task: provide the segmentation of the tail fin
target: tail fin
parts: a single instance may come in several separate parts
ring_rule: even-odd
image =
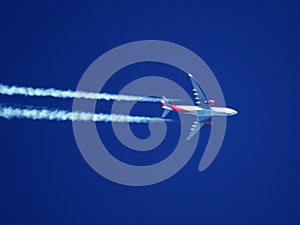
[[[170,104],[168,100],[164,95],[161,100],[162,106],[162,107],[164,110],[164,111],[161,117],[164,118],[167,116],[172,109],[171,110]]]

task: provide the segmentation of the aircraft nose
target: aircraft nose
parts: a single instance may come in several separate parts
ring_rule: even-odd
[[[238,112],[235,110],[231,109],[231,113],[229,114],[233,115],[236,115]]]
[[[233,109],[227,108],[226,111],[229,115],[236,115],[238,112],[237,111]]]

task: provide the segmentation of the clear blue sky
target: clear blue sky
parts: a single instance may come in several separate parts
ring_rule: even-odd
[[[216,76],[223,90],[227,104],[235,107],[240,115],[229,119],[226,136],[221,151],[207,172],[199,173],[197,167],[202,154],[204,144],[199,144],[199,148],[186,166],[176,175],[163,183],[146,187],[129,187],[116,184],[106,180],[93,171],[83,159],[74,140],[71,122],[62,123],[46,121],[12,120],[0,120],[1,145],[0,170],[1,187],[0,191],[0,224],[43,224],[168,225],[189,225],[194,224],[231,225],[300,224],[300,194],[298,129],[299,99],[299,3],[295,1],[80,1],[16,1],[1,4],[0,12],[1,34],[0,38],[1,72],[0,83],[52,88],[75,89],[80,78],[85,70],[98,56],[119,45],[133,41],[151,39],[170,41],[187,47],[200,56],[210,67]],[[0,96],[0,102],[35,105],[71,109],[71,100],[62,100]],[[162,69],[166,75],[169,68],[147,65],[133,67],[127,71],[146,71],[151,67],[156,73]],[[106,86],[107,90],[117,92],[128,80],[116,78],[120,86]],[[158,160],[167,156],[166,151],[151,156],[151,160]],[[154,104],[154,113],[161,113],[160,104]],[[119,157],[127,158],[134,157],[120,153]],[[143,131],[147,136],[148,129],[137,127]],[[115,141],[114,136],[106,141]],[[188,86],[190,82],[186,81],[182,84]],[[210,130],[205,127],[204,134]]]

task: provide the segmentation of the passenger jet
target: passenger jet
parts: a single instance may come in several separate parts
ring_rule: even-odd
[[[170,111],[176,111],[182,113],[191,114],[197,116],[196,120],[192,126],[189,134],[185,140],[189,140],[200,130],[203,125],[212,125],[212,122],[208,120],[210,120],[212,116],[229,116],[236,115],[237,111],[230,108],[222,107],[213,107],[215,100],[208,100],[199,85],[191,74],[188,74],[190,78],[193,88],[193,90],[196,102],[196,105],[189,106],[185,105],[176,105],[169,103],[166,97],[162,97],[161,101],[163,110],[162,118],[166,117]]]

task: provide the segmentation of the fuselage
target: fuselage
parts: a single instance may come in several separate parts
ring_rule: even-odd
[[[210,109],[205,109],[198,106],[182,105],[176,105],[170,104],[170,106],[163,106],[164,109],[172,110],[173,111],[177,111],[182,113],[191,114],[197,116],[229,116],[237,114],[237,111],[230,108],[222,107],[210,107]]]

